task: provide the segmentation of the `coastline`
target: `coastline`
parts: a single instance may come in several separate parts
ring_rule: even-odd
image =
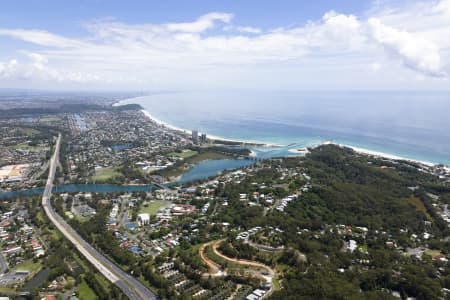
[[[340,144],[331,142],[325,142],[322,144],[332,144],[336,145],[340,147],[344,147],[349,148],[356,152],[360,154],[377,157],[379,158],[383,158],[391,160],[399,160],[411,162],[420,164],[424,165],[428,167],[433,167],[437,165],[436,163],[429,162],[412,159],[392,154],[381,152],[353,146],[344,144]]]
[[[307,148],[315,148],[322,145],[333,144],[340,147],[344,147],[349,148],[356,152],[360,154],[393,160],[400,160],[407,161],[424,165],[428,167],[433,167],[439,165],[439,163],[435,163],[409,158],[404,157],[397,155],[368,149],[347,144],[342,144],[329,141],[325,141],[317,145],[304,147]],[[282,145],[278,144],[256,141],[233,139],[225,138],[213,135],[208,134],[208,137],[212,140],[220,142],[221,141],[227,142],[238,143],[243,145],[247,145],[265,147],[286,147],[286,145]],[[145,115],[152,121],[161,126],[163,126],[169,129],[184,133],[185,134],[189,134],[190,130],[184,129],[173,125],[163,121],[157,118],[144,109],[141,109],[141,112]],[[112,104],[112,106],[120,106],[125,104],[122,102],[131,101],[136,98],[132,98],[128,99],[124,99]],[[294,148],[287,151],[297,154],[305,154],[309,151],[304,152]],[[256,156],[256,154],[252,151],[251,155]],[[450,169],[450,167],[443,164],[446,168]]]
[[[247,145],[266,147],[281,147],[284,145],[279,145],[275,144],[267,143],[256,141],[241,140],[233,139],[229,139],[213,135],[207,134],[208,138],[212,140],[220,142],[220,141],[236,143]],[[173,125],[163,121],[157,118],[152,115],[147,111],[144,108],[140,111],[142,112],[151,120],[157,124],[161,126],[163,126],[169,129],[181,132],[185,134],[189,134],[190,130],[184,129]]]
[[[285,145],[270,143],[259,141],[249,140],[231,139],[218,136],[207,133],[208,138],[215,141],[220,142],[220,141],[252,146],[265,147],[284,147]],[[160,119],[156,117],[142,107],[141,112],[143,113],[152,121],[161,126],[163,126],[169,129],[184,133],[185,134],[189,134],[191,130],[183,128],[178,127],[172,124],[165,122]],[[120,106],[126,104],[122,102],[130,101],[140,97],[135,97],[137,98],[132,98],[120,100],[112,104],[112,106]]]

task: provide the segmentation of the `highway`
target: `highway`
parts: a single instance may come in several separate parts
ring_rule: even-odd
[[[54,211],[50,201],[56,169],[59,159],[59,154],[61,138],[61,134],[59,134],[57,140],[54,152],[50,161],[49,174],[42,199],[42,205],[49,219],[58,229],[77,249],[94,267],[110,281],[120,288],[125,295],[132,300],[149,300],[158,298],[151,291],[135,278],[122,270],[106,258],[88,243],[69,225]]]

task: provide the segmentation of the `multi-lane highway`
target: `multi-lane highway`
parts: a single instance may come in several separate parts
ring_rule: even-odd
[[[50,159],[49,174],[42,199],[42,205],[49,219],[68,240],[72,242],[79,252],[99,270],[106,278],[117,286],[132,300],[157,299],[154,293],[153,293],[134,277],[125,272],[110,261],[101,254],[89,244],[54,211],[50,201],[52,191],[56,168],[59,158],[61,136],[59,133],[57,140],[54,153]]]

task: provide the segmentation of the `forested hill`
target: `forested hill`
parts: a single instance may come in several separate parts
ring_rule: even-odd
[[[258,171],[238,184],[225,186],[219,195],[228,199],[229,205],[215,219],[219,222],[227,222],[247,229],[256,226],[268,226],[279,229],[281,233],[277,245],[283,245],[286,250],[280,255],[269,258],[256,252],[246,245],[238,242],[233,242],[233,246],[238,249],[241,257],[262,259],[266,264],[273,264],[279,269],[283,288],[272,295],[272,299],[399,299],[391,295],[421,299],[443,299],[444,288],[450,288],[450,278],[446,262],[450,249],[448,226],[438,212],[450,199],[449,184],[434,174],[433,170],[423,171],[420,165],[404,161],[393,161],[361,155],[349,149],[331,145],[315,148],[304,158],[292,158],[274,159],[260,164]],[[240,192],[250,194],[254,191],[254,182],[273,187],[268,192],[278,199],[297,192],[298,199],[291,201],[283,211],[271,210],[263,215],[263,208],[248,206],[239,199]],[[279,184],[281,177],[290,172],[294,174],[303,174],[304,179],[295,179],[283,186]],[[355,250],[347,250],[351,240],[355,246]],[[300,258],[299,252],[306,256],[306,262]]]
[[[356,226],[364,226],[374,230],[383,230],[395,233],[402,229],[417,231],[424,230],[424,221],[431,221],[434,233],[439,234],[446,227],[439,218],[435,218],[430,197],[426,195],[424,188],[437,183],[437,177],[417,171],[416,167],[406,162],[400,162],[396,163],[380,159],[372,159],[364,155],[358,155],[353,150],[330,145],[319,147],[306,157],[304,166],[307,172],[312,179],[313,187],[310,193],[305,194],[302,201],[298,201],[292,206],[290,211],[297,220],[303,220],[311,225],[324,223],[349,224]],[[411,187],[420,187],[416,191]],[[419,204],[419,208],[414,204]]]

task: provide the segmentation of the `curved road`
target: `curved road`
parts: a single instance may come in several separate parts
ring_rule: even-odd
[[[42,205],[48,217],[51,221],[69,241],[71,241],[81,254],[90,262],[110,281],[120,288],[129,299],[135,300],[147,300],[158,299],[151,291],[135,278],[122,270],[106,258],[89,244],[54,211],[50,201],[52,191],[56,168],[59,158],[59,154],[61,138],[61,133],[58,137],[54,153],[50,161],[49,174],[42,199]]]

